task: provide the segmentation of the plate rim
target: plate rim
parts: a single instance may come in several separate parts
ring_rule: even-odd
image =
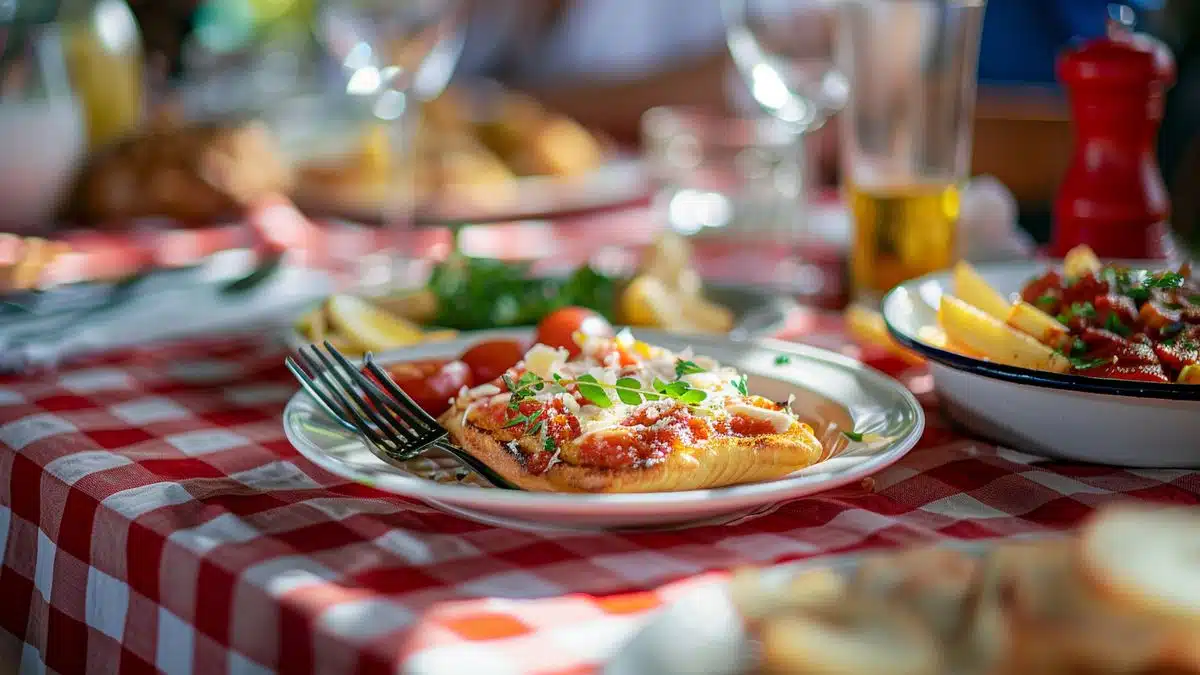
[[[771,498],[785,498],[810,477],[794,476],[763,482],[687,491],[642,493],[574,493],[486,490],[488,505],[516,507],[590,506],[619,508],[626,507],[667,506],[673,507],[718,501],[770,503]],[[915,395],[903,384],[878,370],[842,354],[814,346],[766,338],[738,342],[706,336],[686,336],[691,343],[726,343],[743,348],[756,347],[797,357],[817,360],[855,372],[868,378],[875,386],[893,391],[899,396],[912,421],[911,428],[902,436],[892,440],[875,456],[826,481],[818,492],[835,488],[874,474],[898,461],[914,448],[924,433],[926,422],[924,411]],[[389,474],[390,479],[411,483],[414,489],[401,492],[373,483],[377,489],[410,498],[464,504],[462,497],[480,489],[446,485],[420,478]],[[323,469],[347,479],[359,482],[343,469],[346,465],[326,453],[310,451],[288,422],[305,392],[298,389],[287,402],[281,420],[288,442],[303,456]],[[508,328],[464,333],[462,338],[512,335],[529,330]],[[660,331],[640,330],[651,338],[670,335]],[[407,350],[397,350],[386,354],[394,355]],[[472,504],[478,500],[467,499]]]
[[[928,274],[900,284],[888,291],[881,303],[883,318],[889,333],[902,345],[938,363],[959,371],[1002,381],[1074,393],[1084,393],[1111,396],[1180,401],[1200,401],[1200,386],[1194,385],[1146,383],[1048,372],[986,361],[935,347],[904,331],[894,322],[889,309],[894,303],[892,298],[902,292],[920,295],[915,290],[928,283],[936,283],[945,290],[953,272],[945,270]],[[1013,273],[1027,269],[1037,271],[1061,267],[1062,261],[1057,259],[1047,263],[1035,262],[986,263],[973,266],[982,273],[1007,271]],[[1148,261],[1135,261],[1143,265]]]

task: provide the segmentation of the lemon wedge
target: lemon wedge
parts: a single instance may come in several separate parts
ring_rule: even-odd
[[[326,314],[332,327],[343,337],[365,351],[378,351],[420,343],[423,339],[423,332],[419,326],[400,317],[385,311],[360,298],[347,295],[334,295],[327,301]]]

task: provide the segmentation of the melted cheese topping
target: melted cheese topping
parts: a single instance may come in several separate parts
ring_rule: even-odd
[[[795,419],[788,412],[772,410],[755,406],[738,403],[731,403],[727,408],[730,413],[769,422],[773,425],[776,433],[786,433]]]

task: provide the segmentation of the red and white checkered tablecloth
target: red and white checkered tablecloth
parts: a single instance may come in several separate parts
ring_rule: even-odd
[[[279,412],[293,390],[278,347],[263,340],[164,345],[92,359],[38,379],[0,380],[0,671],[75,673],[376,673],[588,673],[661,602],[727,568],[932,540],[1000,537],[1068,529],[1099,503],[1122,497],[1194,504],[1200,502],[1200,474],[1181,471],[1135,471],[1047,462],[958,436],[938,418],[927,375],[871,353],[865,360],[899,376],[920,394],[931,416],[925,438],[908,457],[862,485],[791,501],[730,525],[646,534],[533,534],[478,524],[332,476],[303,459],[284,439]],[[793,321],[792,336],[851,352],[836,316],[802,313]]]

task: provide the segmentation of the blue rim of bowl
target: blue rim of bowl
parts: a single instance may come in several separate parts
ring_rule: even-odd
[[[1019,384],[1085,393],[1153,399],[1195,401],[1200,400],[1200,385],[1180,384],[1160,384],[1128,381],[1040,371],[981,360],[935,347],[903,332],[891,323],[884,312],[884,321],[890,334],[902,345],[933,361],[961,371]],[[881,307],[886,307],[892,295],[902,288],[898,286],[885,294]],[[923,277],[901,286],[918,285],[929,279]]]

